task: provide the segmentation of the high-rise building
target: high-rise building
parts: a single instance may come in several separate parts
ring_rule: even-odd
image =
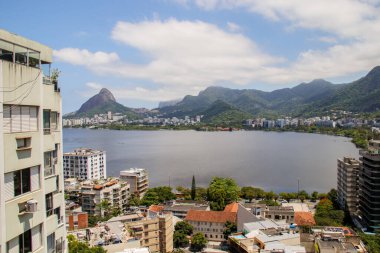
[[[76,178],[80,180],[106,179],[106,155],[105,151],[101,151],[95,150],[88,148],[80,148],[75,150],[72,152],[64,153],[63,160],[64,178]]]
[[[359,186],[360,190],[359,195],[359,213],[361,220],[362,224],[370,231],[380,231],[380,141],[373,140],[369,142],[369,146],[368,150],[364,150],[360,151],[360,159],[362,163],[359,179]]]
[[[141,199],[147,191],[149,185],[148,174],[146,170],[147,169],[139,168],[131,168],[128,170],[120,171],[120,180],[125,181],[127,181],[130,185],[130,192],[139,195]]]
[[[359,175],[360,165],[359,161],[354,158],[346,157],[342,159],[337,159],[337,194],[338,202],[340,206],[343,210],[348,209],[349,213],[353,215],[357,212],[358,203],[359,185]]]
[[[0,252],[66,252],[65,247],[66,234],[64,216],[65,209],[64,202],[62,165],[61,155],[62,143],[61,120],[61,96],[57,81],[58,72],[49,70],[52,62],[52,50],[46,46],[0,29],[0,193]]]

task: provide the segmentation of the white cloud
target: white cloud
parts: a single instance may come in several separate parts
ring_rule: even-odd
[[[179,3],[187,8],[193,4],[207,11],[238,8],[263,16],[271,22],[277,22],[282,25],[286,24],[285,29],[306,29],[323,33],[317,40],[330,44],[327,49],[319,50],[309,49],[299,53],[298,58],[291,62],[264,52],[259,47],[253,40],[244,35],[237,24],[229,22],[224,30],[212,24],[200,21],[181,21],[176,19],[135,22],[118,22],[112,30],[112,39],[140,51],[148,58],[148,62],[144,64],[123,61],[115,52],[91,52],[85,49],[69,48],[54,51],[54,55],[58,60],[77,65],[81,65],[98,74],[118,75],[127,79],[137,79],[146,80],[157,85],[154,89],[137,88],[118,90],[127,98],[136,98],[141,96],[150,101],[158,101],[164,98],[173,99],[189,94],[194,94],[208,86],[226,83],[230,86],[257,83],[293,84],[317,78],[334,78],[365,71],[379,64],[380,54],[380,10],[375,0],[324,0],[316,1],[294,0],[279,1],[275,0],[171,0]]]
[[[241,27],[235,23],[231,22],[227,22],[227,27],[229,31],[234,32],[239,32],[241,31]]]
[[[85,49],[71,48],[65,48],[60,50],[54,50],[53,53],[57,60],[70,63],[74,65],[95,66],[100,65],[98,66],[109,64],[114,64],[119,61],[119,56],[115,53],[106,53],[100,51],[93,53]]]
[[[97,73],[114,74],[128,78],[150,80],[165,88],[177,88],[181,86],[187,89],[195,85],[203,88],[221,82],[228,82],[243,85],[248,83],[257,77],[263,66],[271,65],[281,61],[283,59],[270,56],[261,51],[253,41],[241,34],[227,32],[214,25],[199,21],[181,21],[174,19],[164,21],[156,20],[137,23],[118,22],[112,32],[112,39],[139,50],[150,58],[150,62],[146,64],[137,64],[122,62],[117,54],[101,52],[92,53],[87,50],[83,50],[72,48],[66,48],[54,51],[54,55],[58,60],[84,66]]]

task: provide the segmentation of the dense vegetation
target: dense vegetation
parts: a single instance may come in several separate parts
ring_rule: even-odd
[[[212,118],[207,114],[213,115],[222,114],[220,110],[215,114],[214,105],[215,101],[221,101],[237,109],[237,110],[251,114],[255,117],[276,117],[282,115],[301,116],[322,115],[331,109],[358,112],[372,112],[377,111],[380,107],[379,96],[380,98],[380,67],[375,67],[364,77],[351,83],[336,85],[323,80],[315,80],[309,83],[303,83],[292,88],[286,88],[268,92],[256,90],[241,90],[218,87],[210,87],[203,91],[197,96],[187,96],[180,102],[172,106],[160,108],[160,112],[165,115],[170,117],[174,116],[181,117],[187,115],[191,116],[204,114],[206,118]],[[231,107],[223,106],[227,112]]]
[[[74,235],[69,235],[67,236],[68,244],[68,252],[71,253],[106,253],[107,251],[101,247],[100,246],[96,246],[90,247],[87,243],[78,241],[75,237]]]

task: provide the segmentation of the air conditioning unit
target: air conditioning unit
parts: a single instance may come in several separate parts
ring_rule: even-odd
[[[36,200],[32,199],[26,202],[26,212],[31,212],[29,213],[37,212],[37,210],[38,202]]]

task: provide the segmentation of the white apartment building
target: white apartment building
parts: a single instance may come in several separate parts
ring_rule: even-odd
[[[146,170],[147,169],[139,168],[131,168],[128,170],[120,171],[120,177],[119,177],[121,181],[125,181],[129,183],[130,185],[130,192],[136,194],[137,194],[142,198],[147,191],[149,185],[148,174]]]
[[[64,178],[76,178],[80,180],[106,179],[106,151],[101,151],[95,150],[88,148],[80,148],[73,151],[74,152],[64,153],[63,158],[63,162]]]
[[[126,182],[121,182],[116,179],[112,179],[108,181],[94,182],[94,180],[89,180],[81,183],[80,189],[81,195],[82,211],[86,212],[90,215],[95,215],[102,216],[113,208],[117,208],[121,211],[125,211],[128,203],[130,188],[129,184]],[[102,201],[107,201],[108,205],[109,204],[108,208],[101,206]]]
[[[46,252],[66,252],[65,245],[66,236],[64,216],[65,210],[63,188],[63,180],[61,152],[62,146],[61,117],[61,96],[57,81],[50,72],[50,67],[52,60],[52,50],[46,46],[0,29],[0,222],[0,252],[14,253],[23,252],[41,253]]]

